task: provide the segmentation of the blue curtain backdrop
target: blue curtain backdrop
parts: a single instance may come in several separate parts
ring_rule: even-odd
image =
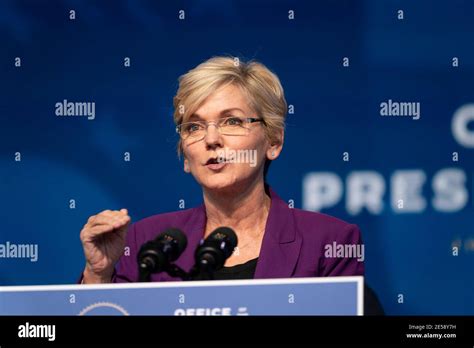
[[[106,209],[128,208],[133,221],[155,214],[180,209],[180,201],[187,209],[202,202],[201,190],[192,177],[184,173],[176,154],[176,137],[172,120],[172,100],[177,88],[177,77],[214,55],[230,55],[262,61],[280,77],[293,112],[288,115],[284,152],[270,169],[268,181],[279,195],[297,208],[316,209],[360,226],[365,244],[366,277],[388,314],[474,314],[474,234],[473,230],[474,122],[474,2],[470,1],[192,1],[1,1],[0,8],[0,187],[1,207],[0,244],[37,244],[37,259],[0,257],[0,285],[18,285],[74,283],[85,265],[79,235],[88,217]],[[95,118],[56,116],[56,102],[95,102]],[[382,116],[381,102],[419,102],[419,117]],[[405,210],[397,205],[400,193],[409,191]],[[411,171],[414,176],[397,180],[401,170]],[[325,189],[321,188],[324,177],[332,178]]]

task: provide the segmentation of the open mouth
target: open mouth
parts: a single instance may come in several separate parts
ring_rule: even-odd
[[[228,163],[228,160],[226,158],[220,157],[211,157],[213,158],[209,158],[205,165],[213,164],[217,164]]]
[[[212,157],[214,158],[209,158],[205,165],[214,164],[222,163],[222,161],[220,161],[220,159],[216,157]]]
[[[205,164],[206,167],[213,170],[219,170],[223,168],[227,164],[225,158],[215,157],[211,157],[213,158],[209,158]]]

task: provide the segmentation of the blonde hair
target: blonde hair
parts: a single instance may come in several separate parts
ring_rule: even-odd
[[[246,96],[250,106],[264,121],[264,127],[267,138],[271,144],[277,144],[281,142],[280,133],[284,130],[287,109],[287,105],[279,78],[264,65],[254,60],[243,62],[236,57],[217,56],[209,59],[183,75],[179,77],[179,87],[176,95],[173,100],[174,108],[174,121],[176,125],[186,122],[189,118],[211,94],[221,87],[230,84],[240,87]],[[180,139],[178,146],[178,155],[182,155],[182,144]]]

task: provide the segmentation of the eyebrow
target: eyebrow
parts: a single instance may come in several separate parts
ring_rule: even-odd
[[[221,111],[220,112],[219,114],[220,116],[221,117],[226,114],[230,112],[231,111],[239,111],[245,114],[245,113],[242,109],[235,107],[231,107],[233,108],[228,108]],[[188,119],[188,120],[195,119],[197,118],[202,120],[201,116],[196,113],[193,113]]]

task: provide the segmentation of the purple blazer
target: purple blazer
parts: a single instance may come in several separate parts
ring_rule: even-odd
[[[364,263],[357,260],[357,257],[345,258],[339,257],[325,257],[325,246],[337,244],[362,244],[361,235],[357,226],[324,214],[291,208],[270,188],[271,205],[254,278],[265,278],[316,277],[364,275]],[[194,264],[194,252],[204,234],[206,222],[206,214],[204,204],[197,207],[185,210],[160,214],[143,219],[131,225],[128,232],[126,244],[129,248],[117,263],[112,281],[118,283],[138,281],[137,253],[143,243],[153,239],[167,228],[179,228],[186,234],[188,241],[187,248],[175,263],[185,271],[189,271]],[[181,279],[171,277],[165,273],[152,275],[151,281],[177,281]]]

